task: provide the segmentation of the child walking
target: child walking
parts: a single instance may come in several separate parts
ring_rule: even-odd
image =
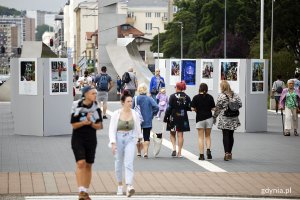
[[[156,117],[157,117],[158,120],[160,120],[161,113],[166,111],[168,104],[168,95],[167,97],[165,88],[161,88],[161,90],[160,91],[156,97],[158,101],[159,107],[159,111]]]

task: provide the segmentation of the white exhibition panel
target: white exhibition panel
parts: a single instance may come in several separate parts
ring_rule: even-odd
[[[208,86],[209,90],[208,92],[214,97],[215,101],[220,93],[220,80],[227,80],[230,84],[234,92],[238,93],[244,106],[240,109],[240,114],[239,118],[241,122],[241,126],[237,130],[237,132],[262,132],[267,131],[267,96],[268,64],[267,60],[251,59],[181,59],[162,59],[163,62],[160,62],[160,69],[164,71],[164,76],[166,83],[166,90],[168,95],[169,95],[175,92],[174,87],[177,81],[185,80],[188,82],[186,92],[192,99],[198,92],[200,83],[205,82]],[[195,113],[189,112],[189,119],[195,119]],[[217,129],[215,125],[213,129]]]

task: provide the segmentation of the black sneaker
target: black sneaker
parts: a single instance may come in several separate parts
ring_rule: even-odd
[[[207,159],[212,159],[212,157],[210,149],[207,149]]]
[[[172,155],[172,157],[176,157],[176,151],[172,151],[171,157]]]
[[[201,160],[205,160],[204,155],[205,154],[200,154],[198,159]]]
[[[290,136],[290,132],[286,132],[285,131],[284,136]]]
[[[108,119],[106,115],[103,115],[103,119]]]

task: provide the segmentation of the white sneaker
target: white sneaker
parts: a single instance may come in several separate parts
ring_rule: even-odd
[[[118,197],[120,195],[123,195],[123,186],[118,186],[117,193]]]
[[[158,116],[157,120],[160,121],[160,118]]]
[[[126,196],[129,197],[131,197],[135,192],[135,190],[133,186],[132,185],[128,185],[127,188]]]

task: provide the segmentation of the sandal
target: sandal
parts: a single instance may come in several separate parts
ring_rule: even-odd
[[[148,159],[148,155],[146,154],[144,154],[144,158]]]
[[[141,155],[142,154],[137,154],[137,158],[138,156],[140,159]]]

